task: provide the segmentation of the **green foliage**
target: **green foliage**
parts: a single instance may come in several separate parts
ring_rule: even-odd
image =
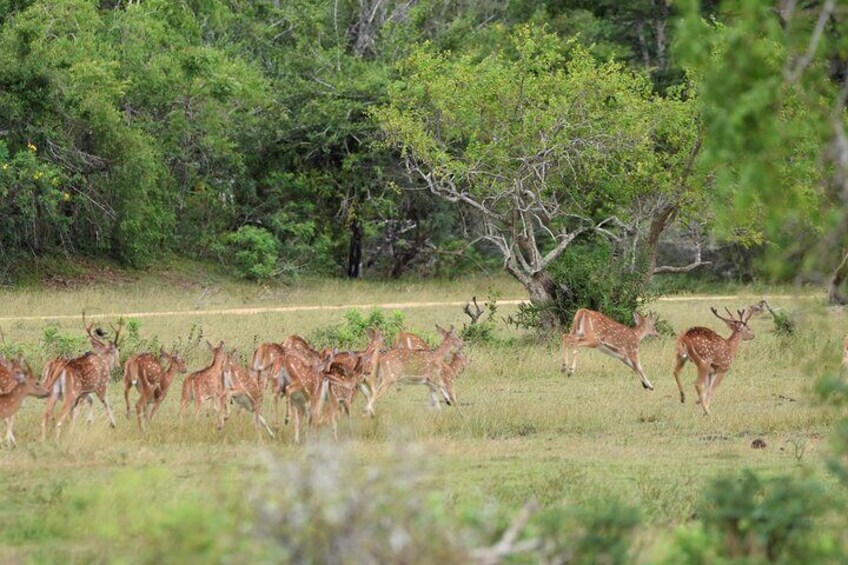
[[[766,479],[747,469],[740,474],[716,478],[707,489],[697,514],[703,526],[699,529],[685,529],[678,532],[674,556],[671,561],[681,560],[694,563],[705,563],[715,559],[738,560],[753,563],[778,562],[784,563],[803,562],[839,561],[841,554],[837,536],[818,525],[818,519],[835,509],[820,484],[810,479],[799,479],[783,476]]]
[[[220,250],[223,262],[235,275],[250,279],[258,280],[272,278],[277,272],[277,265],[279,257],[279,244],[274,235],[264,229],[252,226],[242,226],[238,231],[224,235],[221,239]]]
[[[63,356],[71,357],[77,355],[86,350],[88,346],[88,338],[80,332],[66,333],[61,331],[58,326],[48,325],[43,328],[40,343],[40,347],[45,353],[47,358]]]
[[[633,544],[635,531],[642,519],[638,509],[613,501],[601,501],[596,506],[576,509],[557,509],[547,512],[540,520],[538,526],[542,537],[545,541],[540,552],[544,562],[570,562],[583,564],[606,563],[614,564],[634,562],[635,558]]]
[[[592,244],[573,244],[551,267],[550,274],[559,291],[552,303],[542,306],[527,304],[520,306],[516,315],[510,317],[509,321],[517,326],[527,328],[538,328],[543,310],[551,310],[562,325],[567,326],[581,307],[596,310],[625,325],[633,325],[633,314],[645,303],[656,297],[645,277],[639,270],[631,271],[628,265],[624,265],[612,252],[611,247],[602,241]]]
[[[484,311],[476,323],[464,324],[460,332],[460,336],[465,343],[470,344],[491,344],[497,341],[495,330],[497,325],[497,321],[495,317],[498,309],[497,301],[500,297],[500,292],[494,292],[490,290],[489,295],[484,305]]]
[[[363,348],[368,342],[366,330],[371,329],[381,329],[385,343],[392,344],[396,336],[404,327],[405,317],[402,311],[395,311],[388,313],[381,309],[376,308],[366,315],[358,310],[352,309],[345,312],[343,323],[318,328],[310,334],[309,341],[319,347],[336,347],[343,349]]]
[[[828,57],[839,57],[848,39],[844,21],[836,22],[832,33],[824,33],[818,48],[804,69],[802,54],[808,49],[818,10],[796,10],[787,20],[765,0],[721,2],[721,12],[733,16],[710,22],[701,19],[700,2],[687,1],[678,33],[677,51],[691,72],[705,131],[699,166],[716,192],[712,204],[723,232],[752,245],[767,240],[786,244],[770,247],[773,257],[787,251],[809,258],[810,238],[786,235],[816,232],[837,219],[830,213],[832,198],[827,191],[829,170],[825,148],[831,138],[838,88],[827,75]],[[772,264],[780,270],[781,260]]]

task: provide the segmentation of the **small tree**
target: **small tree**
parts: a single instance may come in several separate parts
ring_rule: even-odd
[[[447,53],[433,53],[427,46],[414,52],[402,67],[402,78],[390,88],[389,103],[373,113],[384,129],[389,143],[400,148],[408,169],[435,194],[451,202],[459,203],[476,218],[482,238],[494,244],[502,256],[504,268],[525,286],[534,305],[548,304],[564,291],[549,275],[549,267],[580,235],[592,232],[609,233],[621,224],[617,216],[628,202],[647,186],[652,169],[652,116],[655,101],[648,82],[614,62],[598,63],[581,47],[527,26],[513,34],[511,49],[477,60],[470,56],[453,59]],[[557,322],[551,314],[541,321],[548,328]]]

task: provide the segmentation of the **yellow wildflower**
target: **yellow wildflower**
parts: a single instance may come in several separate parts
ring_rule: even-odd
[[[34,152],[38,149],[37,148],[33,143],[29,142],[27,145],[27,147],[30,151]]]
[[[71,197],[71,196],[68,192],[64,192],[63,195],[64,201],[69,201]]]
[[[2,167],[3,170],[8,170],[9,166],[9,165],[4,163]]]

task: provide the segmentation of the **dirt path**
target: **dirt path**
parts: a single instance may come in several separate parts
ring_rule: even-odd
[[[91,313],[86,316],[91,319],[114,319],[122,316],[128,318],[177,317],[194,316],[248,316],[269,313],[281,313],[323,311],[335,311],[353,309],[368,310],[376,308],[389,309],[408,309],[459,306],[464,306],[467,301],[435,301],[433,302],[409,302],[330,305],[312,305],[264,307],[229,308],[219,309],[131,312]],[[768,295],[690,295],[658,298],[657,302],[708,301],[734,300],[753,301],[761,298],[772,299],[814,299],[818,296]],[[78,319],[81,314],[70,314],[68,315],[31,316],[20,316],[0,317],[0,322],[17,321],[46,321]],[[498,305],[518,305],[527,301],[522,299],[498,300]]]

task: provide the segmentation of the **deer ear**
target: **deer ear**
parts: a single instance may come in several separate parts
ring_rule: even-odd
[[[638,325],[641,322],[642,318],[642,317],[638,312],[634,311],[633,314],[634,323]]]
[[[435,324],[435,326],[439,334],[444,337],[448,332],[441,327],[437,324]]]

